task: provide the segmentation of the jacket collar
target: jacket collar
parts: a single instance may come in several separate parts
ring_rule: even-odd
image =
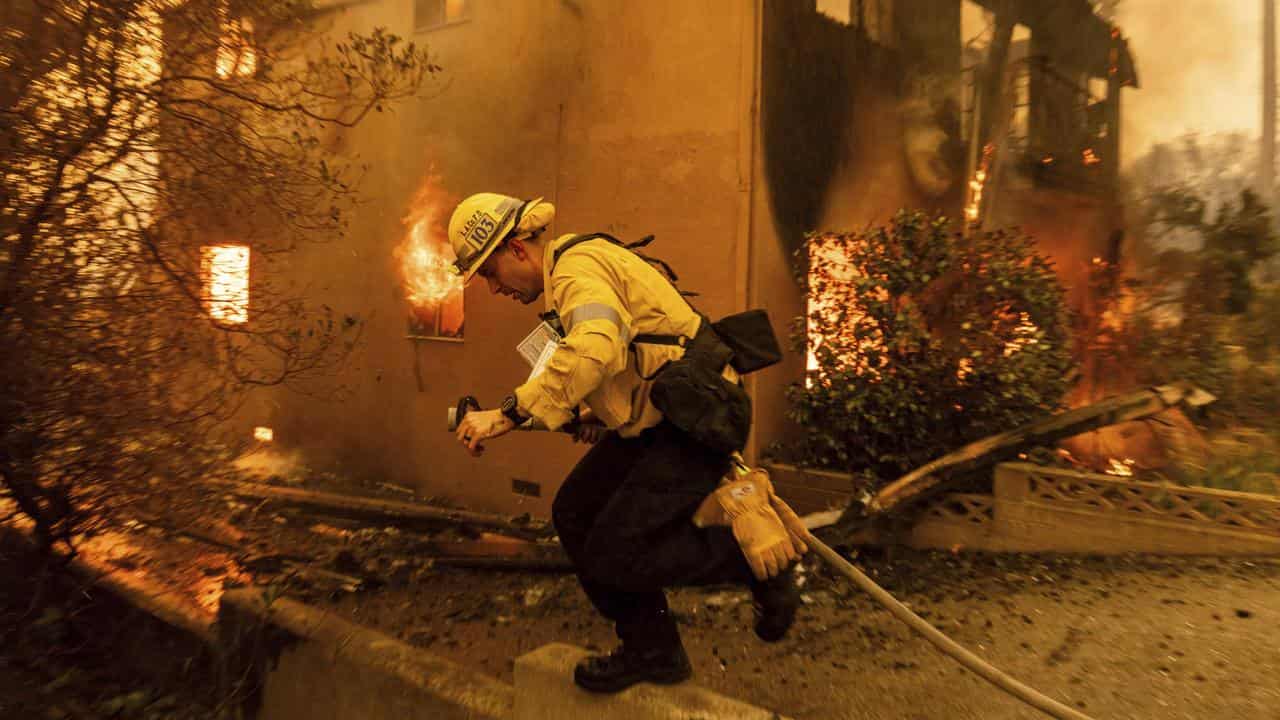
[[[545,244],[543,260],[543,276],[545,309],[549,311],[554,309],[554,302],[551,290],[551,272],[553,264],[554,253],[565,241],[576,236],[576,234],[570,233],[561,235]]]

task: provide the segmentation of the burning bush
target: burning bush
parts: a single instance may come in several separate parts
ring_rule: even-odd
[[[799,253],[801,277],[810,304],[805,317],[799,318],[792,335],[796,349],[810,353],[806,380],[789,388],[790,417],[805,428],[801,441],[782,451],[803,464],[864,474],[871,481],[886,481],[965,443],[1013,427],[1058,408],[1070,384],[1071,359],[1069,329],[1062,290],[1049,263],[1035,252],[1031,238],[1012,231],[978,232],[968,237],[950,230],[947,220],[903,211],[887,226],[849,234],[813,234]]]

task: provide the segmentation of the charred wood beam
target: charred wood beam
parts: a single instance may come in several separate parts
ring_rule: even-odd
[[[248,497],[321,511],[326,514],[396,525],[409,526],[451,524],[490,529],[519,537],[535,538],[550,536],[553,532],[546,523],[500,515],[438,507],[422,503],[388,500],[308,490],[276,487],[253,483],[208,479],[207,483],[214,487],[220,487],[240,497]]]
[[[1214,396],[1187,383],[1178,383],[1108,398],[1088,406],[1053,415],[1027,426],[976,441],[910,472],[882,489],[862,509],[863,519],[887,516],[947,488],[949,480],[973,470],[1006,460],[1028,445],[1049,443],[1113,424],[1148,417],[1180,405],[1199,407],[1215,401]],[[858,519],[852,506],[841,522]]]

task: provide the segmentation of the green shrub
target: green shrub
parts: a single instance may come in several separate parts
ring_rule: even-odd
[[[1271,494],[1280,494],[1280,433],[1250,428],[1238,427],[1213,433],[1209,438],[1209,452],[1207,457],[1198,461],[1182,461],[1155,475],[1158,479],[1180,484],[1235,491]]]
[[[810,302],[805,316],[795,321],[791,338],[797,352],[812,351],[806,381],[789,386],[790,417],[804,428],[798,443],[775,449],[785,458],[801,464],[862,474],[871,482],[884,482],[970,441],[1016,427],[1057,409],[1071,382],[1070,332],[1062,289],[1049,263],[1034,251],[1032,239],[1013,231],[976,232],[971,238],[951,231],[946,219],[903,210],[886,226],[848,234],[811,234],[798,253],[799,278]]]

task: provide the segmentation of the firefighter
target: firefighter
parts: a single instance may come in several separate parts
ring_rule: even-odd
[[[553,431],[573,421],[581,404],[608,430],[601,437],[581,428],[577,437],[594,443],[563,482],[552,504],[553,523],[586,595],[601,615],[613,622],[620,644],[612,653],[588,657],[575,667],[574,682],[592,692],[616,692],[642,681],[670,684],[688,679],[693,674],[663,588],[715,583],[749,584],[756,609],[755,633],[764,641],[780,641],[794,620],[799,601],[792,561],[800,555],[770,506],[767,487],[722,484],[732,457],[723,447],[712,447],[672,424],[651,402],[650,387],[667,362],[678,359],[710,334],[703,319],[670,282],[647,261],[606,236],[543,235],[555,212],[550,203],[483,192],[465,199],[454,211],[447,230],[456,256],[455,269],[466,281],[478,274],[492,291],[528,306],[545,293],[547,310],[557,313],[565,334],[543,370],[512,391],[499,409],[469,412],[457,428],[457,440],[475,457],[483,451],[482,442],[502,436],[532,417]],[[703,516],[710,505],[722,523],[692,522],[701,504]],[[714,371],[735,378],[721,357]]]

